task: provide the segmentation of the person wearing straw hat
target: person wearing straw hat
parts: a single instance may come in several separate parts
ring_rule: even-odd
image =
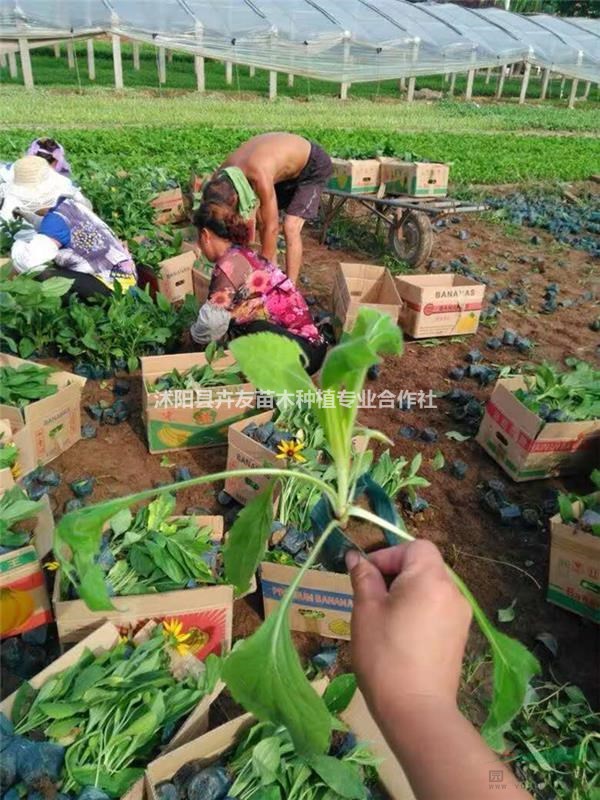
[[[11,259],[16,272],[37,272],[41,280],[55,276],[67,277],[75,280],[70,291],[85,299],[95,294],[108,295],[118,282],[124,290],[137,283],[136,269],[128,251],[111,230],[95,213],[72,197],[64,196],[64,178],[54,171],[45,160],[37,156],[26,156],[14,163],[14,179],[8,188],[0,214],[6,219],[5,210],[8,205],[13,217],[25,219],[34,230],[18,232],[11,250]]]
[[[39,156],[45,160],[56,173],[64,178],[64,196],[70,196],[92,209],[92,204],[84,195],[80,189],[72,180],[71,169],[66,157],[64,149],[56,140],[49,138],[37,138],[29,146],[25,155]],[[10,163],[0,164],[0,206],[2,198],[8,190],[10,185],[14,180],[14,165]],[[7,213],[11,213],[7,208]]]

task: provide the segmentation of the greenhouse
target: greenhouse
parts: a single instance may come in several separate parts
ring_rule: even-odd
[[[289,5],[278,0],[170,0],[154,4],[139,0],[98,0],[53,2],[1,0],[0,5],[0,52],[13,58],[20,51],[26,85],[34,85],[28,60],[28,49],[72,38],[88,38],[107,34],[112,36],[115,62],[120,61],[120,38],[157,46],[163,62],[165,49],[195,54],[199,89],[202,85],[203,57],[226,62],[342,83],[342,97],[351,83],[428,75],[466,72],[524,62],[527,78],[532,65],[579,81],[594,82],[600,81],[600,21],[582,18],[558,18],[543,14],[525,16],[494,8],[474,10],[447,3],[412,3],[401,0],[318,0],[307,0]],[[115,85],[121,89],[122,69],[115,63]]]

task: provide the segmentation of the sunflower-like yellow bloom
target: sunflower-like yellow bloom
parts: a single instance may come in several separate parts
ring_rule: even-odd
[[[283,441],[279,443],[278,448],[280,452],[276,456],[277,459],[283,459],[294,460],[298,462],[304,462],[306,461],[305,457],[300,453],[304,447],[304,444],[294,439],[293,440]]]
[[[163,621],[163,635],[168,640],[168,644],[180,655],[187,655],[190,651],[190,645],[187,643],[190,638],[190,633],[183,632],[183,626],[181,621],[176,619],[172,619]]]

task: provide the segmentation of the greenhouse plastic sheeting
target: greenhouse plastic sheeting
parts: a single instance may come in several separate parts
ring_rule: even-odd
[[[410,3],[403,0],[219,0],[62,0],[55,2],[40,0],[0,0],[0,39],[13,40],[21,36],[32,40],[64,38],[105,32],[223,60],[327,80],[350,83],[414,75],[454,72],[527,60],[537,66],[551,68],[567,75],[591,81],[600,81],[600,25],[597,20],[561,18],[540,14],[525,16],[493,8],[482,10],[468,9],[449,3]]]

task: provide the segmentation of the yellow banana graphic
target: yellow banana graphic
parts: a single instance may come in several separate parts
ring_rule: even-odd
[[[160,429],[157,435],[160,442],[168,447],[182,447],[187,443],[189,436],[187,432],[178,430],[167,426]]]
[[[0,591],[0,634],[3,635],[14,629],[18,628],[30,617],[34,610],[34,603],[30,591],[19,591],[8,588],[2,588]]]

